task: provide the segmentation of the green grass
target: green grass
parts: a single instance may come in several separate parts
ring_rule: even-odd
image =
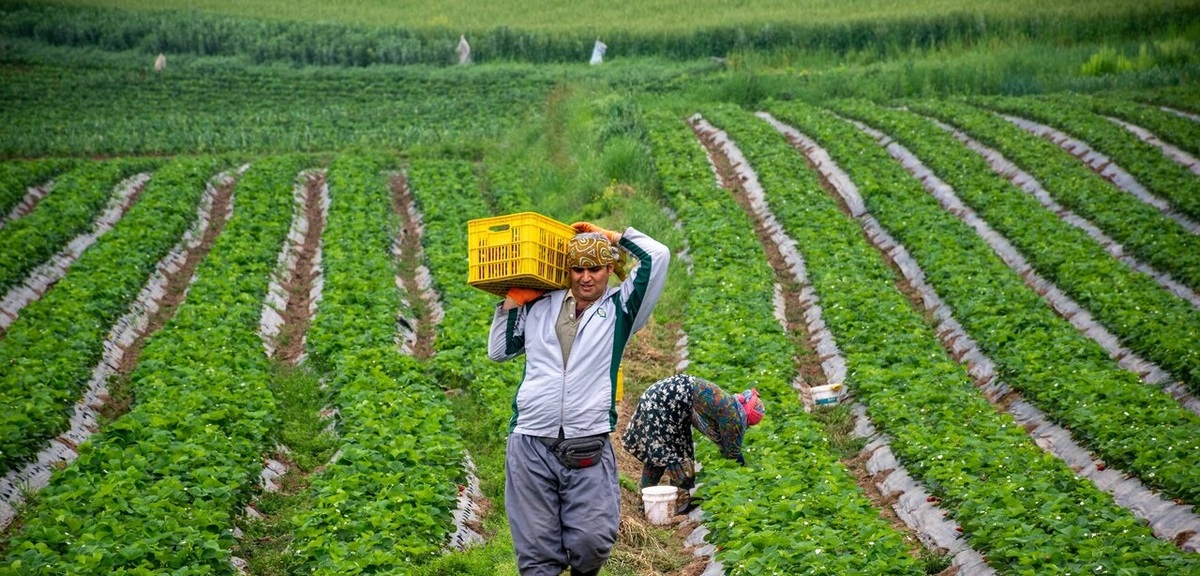
[[[656,0],[635,2],[574,3],[551,0],[516,0],[482,3],[469,0],[412,0],[400,3],[386,0],[345,0],[338,2],[296,0],[280,11],[279,3],[269,0],[242,1],[236,0],[56,0],[53,4],[80,6],[98,6],[147,11],[192,10],[210,14],[274,20],[324,22],[416,28],[446,28],[458,31],[480,31],[500,27],[537,31],[601,33],[615,31],[650,33],[691,31],[697,28],[736,25],[782,24],[842,24],[853,21],[920,19],[939,14],[968,13],[988,18],[1011,19],[1036,14],[1049,18],[1088,18],[1100,12],[1119,17],[1155,10],[1195,6],[1192,2],[1177,0],[1149,0],[1132,4],[1125,0],[1077,0],[1049,3],[1038,0],[918,0],[907,2],[888,0],[690,0]]]

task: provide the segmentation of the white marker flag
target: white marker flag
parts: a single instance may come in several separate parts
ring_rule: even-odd
[[[457,48],[457,52],[460,65],[468,64],[471,63],[470,47],[464,36],[460,36],[460,41]]]
[[[593,52],[591,57],[590,64],[594,65],[602,63],[604,54],[608,46],[598,39],[597,39],[594,46]]]

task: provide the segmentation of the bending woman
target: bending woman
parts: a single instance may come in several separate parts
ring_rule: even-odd
[[[638,489],[658,484],[665,471],[669,476],[670,484],[682,490],[691,490],[695,484],[694,445],[691,432],[693,426],[716,444],[724,457],[737,460],[740,464],[746,465],[741,449],[745,429],[760,422],[764,415],[763,405],[755,388],[736,394],[728,394],[712,382],[687,374],[679,374],[654,382],[642,395],[622,437],[624,448],[644,464]],[[678,509],[677,513],[686,513],[695,507],[690,499]]]

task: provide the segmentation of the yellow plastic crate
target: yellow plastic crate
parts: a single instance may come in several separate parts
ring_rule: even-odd
[[[577,232],[570,226],[533,212],[525,212],[503,216],[470,220],[468,226],[469,285],[499,296],[504,296],[508,289],[515,286],[550,290],[569,287],[569,276],[566,260],[567,243]]]

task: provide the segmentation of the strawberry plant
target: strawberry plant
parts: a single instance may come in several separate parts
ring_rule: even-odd
[[[1092,222],[1142,261],[1166,273],[1195,290],[1200,290],[1200,238],[1187,232],[1177,223],[1123,191],[1119,190],[1052,143],[1027,133],[996,115],[956,101],[914,101],[909,104],[914,110],[949,123],[1003,154],[1039,180],[1043,186],[1059,203]]]
[[[427,561],[436,555],[451,531],[451,515],[462,474],[462,446],[447,399],[426,368],[415,359],[401,354],[395,340],[399,299],[390,247],[397,232],[386,171],[390,162],[384,157],[345,155],[334,160],[327,177],[331,200],[323,250],[324,291],[308,341],[313,360],[327,373],[341,415],[338,430],[342,445],[337,457],[312,482],[314,506],[295,517],[293,551],[304,570],[322,574],[354,574]]]
[[[112,196],[115,188],[121,180],[150,167],[151,162],[115,160],[86,163],[57,179],[54,192],[39,203],[33,213],[0,229],[0,293],[4,293],[22,281],[34,268],[48,259],[74,237],[87,230]]]
[[[748,433],[744,444],[746,468],[722,459],[710,442],[699,443],[698,456],[705,466],[698,494],[704,497],[705,521],[710,530],[707,540],[718,547],[717,557],[728,574],[920,574],[914,559],[908,555],[901,535],[882,521],[830,448],[820,428],[805,412],[792,385],[794,347],[772,314],[774,278],[748,218],[727,191],[716,185],[704,154],[683,120],[660,114],[648,118],[654,159],[665,193],[682,220],[695,264],[688,307],[703,314],[688,314],[684,328],[689,337],[690,371],[730,389],[757,387],[770,406],[770,415]]]
[[[271,373],[257,330],[269,277],[290,226],[292,182],[302,166],[295,156],[264,160],[245,173],[237,187],[234,214],[198,268],[187,299],[169,323],[149,341],[131,378],[136,404],[81,448],[79,459],[55,477],[24,516],[20,532],[10,541],[7,569],[16,574],[145,572],[154,571],[193,574],[230,572],[228,549],[233,540],[233,518],[252,490],[262,467],[261,458],[273,415],[273,400],[267,384]]]
[[[861,395],[879,424],[893,439],[892,447],[914,475],[951,510],[974,548],[986,554],[991,567],[1014,573],[1042,573],[1066,570],[1074,573],[1116,567],[1140,573],[1172,574],[1195,569],[1194,559],[1152,536],[1141,521],[1035,445],[1012,420],[996,411],[972,386],[964,370],[942,349],[932,330],[893,286],[894,277],[854,223],[837,209],[807,169],[802,158],[764,124],[755,126],[744,113],[727,123],[736,140],[743,143],[762,175],[777,216],[805,254],[817,292],[827,301],[825,321],[844,349],[852,372],[850,385]],[[1001,377],[1017,386],[1022,370],[995,350],[1016,348],[1029,362],[1055,349],[1043,329],[1031,332],[1003,323],[1020,291],[1000,288],[1010,272],[982,275],[990,268],[1004,266],[979,248],[971,258],[955,254],[974,243],[969,232],[952,230],[957,224],[879,146],[847,122],[804,104],[772,104],[771,111],[822,144],[856,184],[873,216],[914,255],[941,296],[956,309],[956,318],[1000,366]],[[938,270],[946,261],[966,260],[974,277],[967,283],[960,268],[953,276]],[[1105,418],[1079,423],[1078,427],[1114,432]],[[1183,459],[1165,459],[1156,457],[1174,472],[1182,472]],[[1134,551],[1114,564],[1112,546]],[[976,329],[976,320],[987,318],[997,330]],[[1054,331],[1073,341],[1080,336],[1068,327]],[[1063,396],[1066,382],[1055,384],[1054,394]],[[1101,538],[1078,539],[1078,529]],[[1100,409],[1104,401],[1098,397],[1086,401]],[[995,345],[999,330],[1004,330],[1003,347]],[[1149,438],[1132,432],[1149,449]],[[1043,369],[1038,377],[1052,377],[1052,371]],[[1031,304],[1021,304],[1022,310],[1041,309]],[[1135,382],[1135,392],[1148,390]],[[1159,425],[1158,431],[1176,434]]]
[[[1086,108],[1075,97],[1050,96],[1038,98],[993,98],[979,99],[978,103],[991,109],[1043,122],[1083,140],[1094,149],[1106,155],[1135,178],[1153,194],[1168,201],[1174,208],[1194,221],[1200,220],[1200,179],[1184,167],[1172,161],[1151,145],[1142,141],[1135,135]]]
[[[28,188],[45,184],[52,178],[72,168],[73,161],[62,159],[51,159],[49,160],[21,161],[11,161],[0,164],[0,221],[7,216],[14,207],[25,197]]]
[[[199,198],[217,165],[213,159],[173,161],[158,170],[138,201],[115,227],[79,258],[67,274],[43,298],[23,309],[0,343],[0,364],[6,368],[0,375],[0,403],[21,408],[0,413],[0,474],[33,456],[52,437],[66,429],[73,405],[103,354],[104,339],[114,322],[126,311],[159,262],[196,219]]]

